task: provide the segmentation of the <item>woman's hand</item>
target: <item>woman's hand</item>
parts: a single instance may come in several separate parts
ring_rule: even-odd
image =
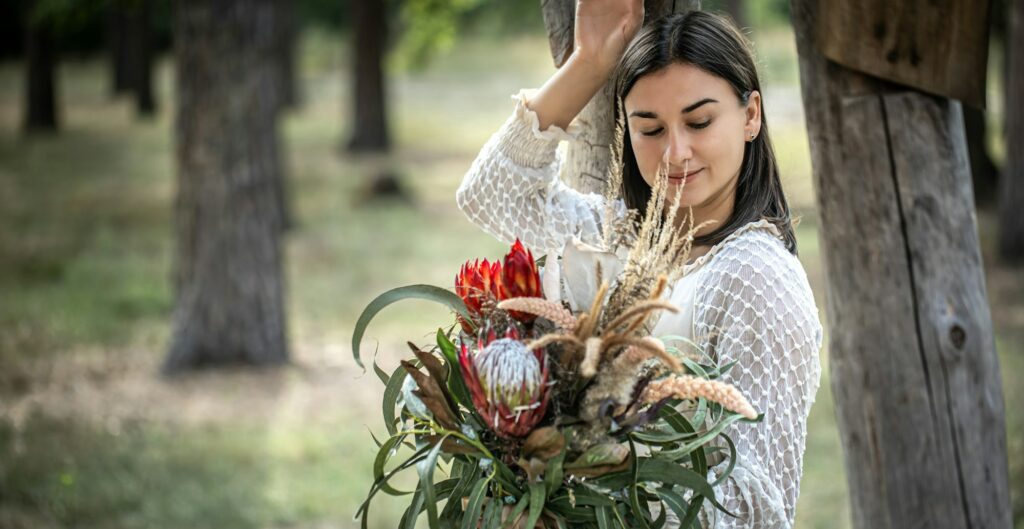
[[[575,26],[575,48],[566,62],[544,85],[527,104],[537,115],[541,131],[552,125],[565,129],[597,92],[608,80],[628,45],[642,25],[644,12],[643,0],[577,0]]]
[[[576,6],[574,38],[574,53],[610,72],[619,61],[627,46],[643,23],[644,13],[643,0],[578,0]]]

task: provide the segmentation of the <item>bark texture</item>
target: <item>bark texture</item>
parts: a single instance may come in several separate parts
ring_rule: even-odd
[[[959,102],[880,81],[827,61],[814,39],[820,23],[817,0],[791,0],[817,202],[821,220],[819,235],[828,285],[827,302],[831,380],[851,499],[854,528],[1007,528],[1011,527],[1003,398],[978,240],[962,112]]]
[[[164,367],[167,373],[213,364],[240,363],[263,365],[284,363],[288,358],[285,324],[281,242],[282,220],[277,121],[276,71],[272,0],[179,0],[174,7],[178,107],[176,120],[178,180],[177,213],[176,299],[170,348]]]

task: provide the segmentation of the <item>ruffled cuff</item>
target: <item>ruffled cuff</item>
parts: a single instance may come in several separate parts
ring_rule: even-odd
[[[552,125],[541,131],[537,114],[527,106],[527,99],[536,91],[523,89],[511,97],[515,103],[515,110],[499,131],[498,147],[502,153],[516,164],[526,167],[539,168],[549,165],[555,160],[558,143],[563,140],[573,140],[578,138],[579,126],[574,122],[569,125],[568,130]]]

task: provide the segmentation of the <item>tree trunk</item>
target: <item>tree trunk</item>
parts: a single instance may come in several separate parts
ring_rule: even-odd
[[[391,147],[386,117],[386,98],[383,67],[387,37],[387,24],[384,0],[351,1],[351,11],[355,35],[355,42],[353,47],[355,71],[353,76],[354,88],[353,106],[355,117],[353,129],[346,148],[351,152],[385,152]]]
[[[826,59],[815,42],[819,13],[817,0],[791,0],[820,224],[819,236],[827,279],[830,374],[851,499],[854,528],[1010,528],[1010,520],[1004,404],[979,247],[960,103],[895,85],[855,72]]]
[[[276,46],[278,57],[278,65],[280,69],[279,78],[280,83],[279,92],[282,109],[296,108],[300,104],[296,74],[295,70],[296,48],[298,32],[294,1],[279,1],[274,3],[277,10],[275,23],[278,29],[278,38]]]
[[[1009,7],[1009,29],[1006,41],[1007,63],[1005,102],[1006,122],[1006,164],[1000,187],[999,222],[999,248],[1001,257],[1010,262],[1024,262],[1024,213],[1021,208],[1024,203],[1024,108],[1019,103],[1019,98],[1024,92],[1024,0],[1012,0]]]
[[[110,66],[111,95],[116,96],[130,91],[131,84],[128,78],[129,69],[127,65],[128,47],[126,40],[128,22],[126,12],[121,0],[111,0],[107,6],[106,15],[106,37]]]
[[[963,109],[964,123],[976,204],[981,205],[988,205],[995,199],[998,182],[998,170],[989,155],[986,143],[987,132],[986,117],[985,111],[964,104]]]
[[[31,15],[25,26],[26,36],[26,82],[25,95],[26,109],[24,123],[24,128],[27,133],[46,132],[55,132],[58,127],[58,118],[56,98],[56,51],[52,26],[50,20],[31,20]],[[29,13],[34,7],[35,3],[29,3]]]
[[[112,0],[107,8],[106,37],[111,69],[111,91],[113,95],[131,94],[135,101],[137,112],[140,116],[149,117],[156,113],[156,105],[152,82],[153,58],[153,47],[151,31],[151,0]]]
[[[163,368],[166,374],[213,364],[241,363],[259,365],[281,364],[288,360],[285,322],[281,243],[282,221],[277,181],[281,178],[278,154],[277,109],[272,0],[178,0],[174,19],[177,90],[177,210],[176,298],[170,349]]]
[[[131,91],[135,98],[138,115],[147,116],[152,116],[156,110],[152,84],[152,50],[150,12],[150,0],[135,0],[125,10],[126,23],[123,27],[126,32],[124,42],[126,46],[125,55],[126,74]]]
[[[614,140],[613,108],[614,100],[614,83],[610,82],[604,85],[574,120],[580,127],[579,140],[570,142],[561,175],[570,186],[583,192],[600,194],[604,192],[610,158],[609,148]],[[560,67],[573,51],[575,0],[541,0],[543,17],[555,66]],[[645,0],[645,22],[676,12],[700,8],[700,0],[673,1],[669,0]]]

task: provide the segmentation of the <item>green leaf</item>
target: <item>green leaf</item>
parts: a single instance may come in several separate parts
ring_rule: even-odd
[[[711,429],[704,434],[690,442],[676,449],[662,451],[658,453],[658,457],[673,460],[677,460],[689,454],[697,448],[706,444],[724,431],[728,426],[745,418],[741,415],[733,414],[720,421]]]
[[[632,482],[628,488],[630,504],[632,510],[635,518],[639,520],[643,529],[650,529],[649,518],[642,508],[639,499],[638,486],[639,471],[640,461],[637,457],[636,448],[633,440],[629,439],[629,447],[633,462],[631,470],[632,476]]]
[[[358,365],[365,368],[361,360],[359,348],[366,329],[376,314],[389,305],[404,299],[423,299],[436,302],[447,306],[469,321],[471,317],[463,301],[454,293],[448,290],[431,285],[424,285],[420,284],[396,288],[383,293],[373,300],[364,310],[358,319],[353,333],[352,344],[353,357]]]
[[[376,360],[374,360],[373,363],[374,372],[385,386],[387,386],[389,378],[390,378],[388,374],[377,364]]]
[[[397,404],[397,400],[400,394],[403,383],[408,374],[402,366],[399,366],[390,377],[385,389],[382,404],[383,417],[389,434],[394,435],[397,433],[396,420],[397,415],[395,409]]]
[[[441,514],[442,521],[446,519],[452,521],[458,519],[462,511],[462,498],[468,495],[475,483],[481,480],[477,466],[473,464],[462,462],[457,459],[452,464],[452,476],[459,476],[459,482],[451,492],[449,500]],[[454,524],[450,523],[448,525],[454,527]]]
[[[440,529],[438,517],[436,493],[433,478],[434,471],[437,465],[437,460],[440,453],[443,441],[449,435],[444,435],[428,454],[426,458],[417,463],[417,468],[420,479],[420,485],[423,490],[423,499],[425,503],[428,517],[428,522],[430,529]]]
[[[461,529],[476,529],[477,520],[480,520],[480,513],[489,484],[494,474],[492,473],[487,478],[477,481],[473,488],[462,520]]]
[[[417,519],[422,509],[424,497],[421,483],[416,490],[412,501],[406,510],[400,522],[400,527],[404,529],[415,529]]]
[[[507,529],[511,527],[515,520],[517,520],[529,504],[530,500],[530,495],[523,495],[520,499],[516,506],[502,525],[502,529]]]
[[[737,451],[734,443],[728,435],[723,434],[722,436],[725,440],[727,442],[730,453],[729,458],[729,463],[726,469],[715,481],[712,486],[716,486],[723,482],[731,474],[735,467],[737,458]]]
[[[610,512],[610,507],[601,506],[596,508],[595,512],[596,514],[597,524],[599,529],[612,529],[612,524]]]
[[[563,448],[563,451],[548,462],[545,472],[544,479],[547,491],[547,497],[551,497],[562,485],[564,473],[563,467],[563,463],[566,456],[566,452]]]
[[[681,522],[689,516],[690,506],[682,496],[666,486],[656,489],[656,493],[662,501],[663,505],[667,505],[676,515]],[[680,523],[680,528],[687,528],[689,523],[686,524]]]
[[[457,352],[455,346],[447,337],[442,329],[438,329],[437,336],[437,343],[448,365],[449,369],[447,384],[449,390],[459,404],[470,410],[475,410],[469,390],[466,385],[462,375]]]
[[[495,498],[487,504],[482,517],[481,529],[499,529],[501,523],[501,517],[503,504],[499,499]]]
[[[543,511],[546,497],[546,489],[543,482],[534,482],[529,484],[530,494],[529,513],[526,524],[522,527],[529,528],[534,528]]]
[[[399,434],[391,437],[383,444],[378,452],[373,465],[373,473],[375,482],[384,478],[384,468],[388,459],[390,459],[392,452],[404,438],[406,434]],[[402,491],[395,489],[385,482],[380,485],[381,491],[393,496],[398,496],[411,494],[411,491]]]
[[[674,430],[689,437],[696,437],[697,433],[693,425],[689,422],[685,416],[676,409],[670,406],[665,406],[659,412],[659,416],[664,419]],[[694,452],[691,455],[695,472],[701,475],[707,475],[707,459],[704,445],[700,445],[694,448]]]

